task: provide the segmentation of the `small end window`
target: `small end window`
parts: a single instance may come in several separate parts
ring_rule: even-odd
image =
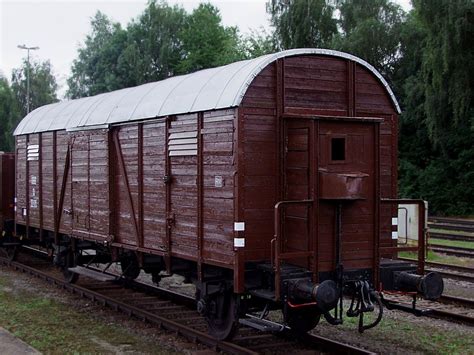
[[[331,141],[331,160],[336,161],[344,161],[345,159],[345,138],[332,138]]]

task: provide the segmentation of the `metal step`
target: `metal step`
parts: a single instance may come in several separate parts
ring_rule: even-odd
[[[290,279],[301,278],[312,277],[312,272],[304,268],[297,266],[289,264],[281,264],[280,269],[281,280]],[[273,266],[269,263],[263,263],[257,265],[257,269],[270,274],[274,274],[274,270]]]
[[[283,330],[284,328],[285,327],[280,324],[263,319],[253,317],[249,318],[243,318],[239,319],[239,323],[242,325],[246,326],[265,332],[279,332]]]
[[[84,276],[100,281],[104,282],[116,280],[117,278],[118,277],[114,276],[100,272],[84,267],[80,266],[75,266],[77,267],[68,268],[68,271]]]

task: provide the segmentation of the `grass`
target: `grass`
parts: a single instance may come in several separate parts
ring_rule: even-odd
[[[460,266],[471,266],[472,262],[472,259],[456,257],[457,256],[450,256],[442,254],[437,253],[430,250],[428,250],[426,257],[426,261],[429,261]],[[416,260],[419,258],[417,252],[399,252],[398,255],[400,257]]]
[[[428,324],[422,325],[401,319],[392,319],[384,316],[378,326],[366,331],[365,336],[370,337],[375,340],[387,343],[387,350],[391,347],[398,348],[410,349],[414,352],[418,352],[432,354],[468,354],[472,352],[474,341],[474,335],[456,330],[439,328]],[[344,316],[344,322],[343,327],[357,332],[359,317],[351,318]],[[373,313],[364,314],[364,324],[374,321],[376,315]]]
[[[460,247],[468,249],[473,249],[474,251],[474,242],[468,241],[448,240],[444,239],[430,238],[429,240],[429,244],[432,245],[447,246]]]
[[[118,324],[112,324],[89,314],[85,311],[80,311],[52,299],[38,296],[34,291],[16,290],[12,293],[12,282],[4,276],[0,276],[0,325],[41,352],[53,354],[75,353],[102,354],[132,351],[136,353],[159,354],[170,353],[170,349],[162,348],[154,342],[131,332]]]

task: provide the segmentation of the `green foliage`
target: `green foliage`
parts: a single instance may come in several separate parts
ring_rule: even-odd
[[[21,116],[26,116],[27,112],[27,73],[29,69],[30,85],[29,106],[31,111],[41,106],[58,101],[57,96],[57,92],[58,86],[55,77],[53,73],[51,64],[49,60],[44,62],[32,60],[30,60],[29,68],[27,60],[25,59],[21,67],[13,70],[12,75],[12,82],[11,86],[19,106],[20,110]]]
[[[183,8],[178,6],[170,6],[165,2],[150,1],[147,7],[137,20],[131,23],[127,28],[128,40],[124,55],[120,59],[119,63],[122,70],[122,75],[129,71],[133,72],[133,76],[130,79],[130,86],[163,79],[176,74],[176,68],[184,56],[180,34],[184,27],[187,15]]]
[[[399,190],[402,197],[424,198],[429,200],[431,212],[449,214],[474,214],[474,146],[474,118],[472,99],[474,60],[472,41],[474,3],[470,0],[414,0],[412,11],[407,14],[392,0],[268,0],[267,7],[273,29],[271,34],[261,31],[242,37],[236,28],[224,26],[217,8],[209,4],[201,4],[189,15],[181,6],[170,6],[164,1],[151,0],[142,14],[124,29],[99,12],[92,21],[92,29],[73,64],[72,75],[68,80],[70,97],[82,97],[162,79],[175,75],[225,64],[242,59],[251,58],[284,49],[300,47],[322,47],[336,49],[351,53],[364,59],[376,67],[391,83],[403,109],[400,119],[400,141]]]
[[[431,212],[452,215],[469,215],[474,213],[474,187],[472,183],[474,176],[474,112],[472,107],[473,67],[474,54],[472,45],[467,41],[474,36],[473,20],[474,4],[468,1],[423,1],[414,1],[414,10],[410,13],[402,31],[402,57],[395,80],[397,89],[401,94],[403,111],[400,123],[400,193],[408,197],[421,197],[429,200]]]
[[[238,29],[235,27],[225,27],[221,24],[222,20],[218,8],[208,3],[206,4],[201,4],[187,17],[184,28],[180,35],[184,52],[184,58],[178,66],[179,73],[186,73],[211,67],[223,65],[243,59],[243,55],[238,48],[239,42]]]
[[[249,59],[272,53],[278,51],[276,42],[273,34],[266,32],[263,28],[259,31],[251,31],[250,35],[248,35],[242,38],[241,39],[240,49],[244,57]]]
[[[267,4],[267,11],[271,16],[271,23],[275,29],[275,38],[279,49],[286,49],[304,47],[320,47],[324,48],[329,46],[333,37],[337,31],[336,21],[334,17],[334,7],[324,0],[270,0]]]
[[[362,58],[376,67],[385,76],[389,79],[395,70],[400,57],[399,52],[401,44],[401,29],[405,15],[400,6],[389,0],[339,0],[337,8],[339,11],[339,32],[334,38],[331,46],[336,49],[350,53]]]
[[[452,133],[457,134],[474,129],[474,111],[472,103],[472,90],[474,83],[472,74],[474,70],[474,48],[471,43],[474,36],[474,2],[467,0],[448,1],[444,0],[414,0],[415,10],[422,24],[426,29],[427,35],[423,53],[422,76],[425,86],[425,110],[428,118],[427,125],[431,138],[436,145],[449,158],[456,154],[456,148],[452,150]],[[472,141],[468,143],[472,145]]]
[[[99,11],[91,21],[92,32],[87,36],[83,47],[79,49],[78,57],[73,63],[71,76],[68,80],[69,87],[68,96],[72,98],[88,96],[163,79],[178,74],[183,74],[202,69],[227,64],[244,58],[245,53],[241,46],[237,27],[224,27],[218,9],[210,4],[200,4],[191,14],[187,14],[181,6],[170,6],[164,1],[150,1],[142,14],[124,29],[119,24],[114,23]]]
[[[8,152],[13,151],[14,142],[12,132],[18,121],[20,116],[19,109],[15,96],[9,85],[8,81],[0,75],[0,151],[4,151]]]
[[[121,88],[124,79],[117,70],[117,61],[125,47],[127,36],[125,32],[118,23],[112,23],[102,12],[97,12],[95,16],[91,21],[91,25],[92,29],[91,34],[87,35],[85,42],[85,47],[79,49],[78,54],[78,58],[74,60],[71,70],[73,75],[67,80],[69,88],[67,95],[71,98],[75,98],[92,95]]]

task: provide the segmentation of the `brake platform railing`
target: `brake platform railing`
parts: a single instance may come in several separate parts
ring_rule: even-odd
[[[271,264],[275,273],[275,299],[279,301],[281,294],[281,286],[280,282],[281,272],[281,262],[285,260],[299,258],[310,257],[314,254],[312,250],[293,252],[283,252],[282,239],[283,236],[282,231],[282,212],[283,208],[292,205],[310,205],[315,201],[311,200],[290,200],[288,201],[281,201],[277,203],[274,208],[274,228],[275,232],[274,237],[271,241]]]
[[[418,274],[423,275],[424,273],[426,250],[426,234],[427,230],[426,225],[426,210],[425,201],[420,199],[380,199],[381,204],[385,204],[394,205],[398,211],[399,205],[413,205],[418,206],[418,221],[417,244],[416,246],[403,246],[381,247],[379,252],[393,253],[397,253],[398,258],[398,252],[408,251],[406,252],[417,252],[418,257],[417,268]],[[407,234],[406,238],[408,238]]]

